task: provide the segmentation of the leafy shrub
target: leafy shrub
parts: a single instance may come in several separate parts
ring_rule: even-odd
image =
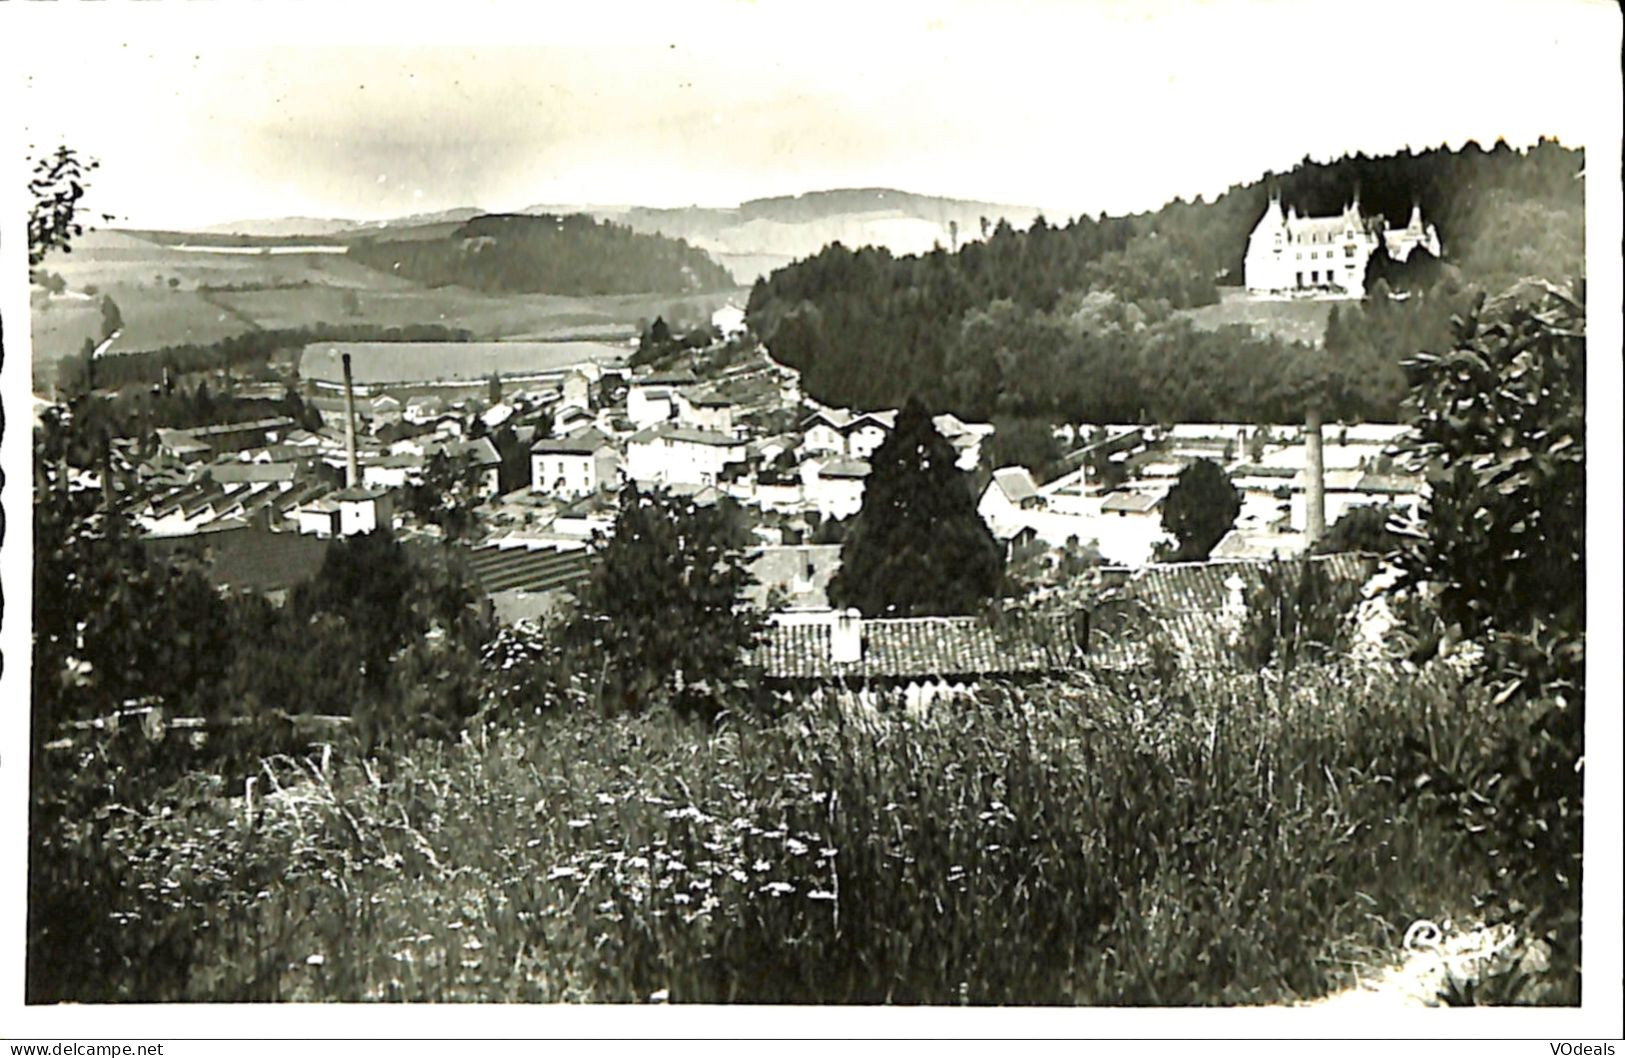
[[[1434,585],[1441,619],[1483,650],[1481,676],[1508,717],[1494,751],[1473,766],[1441,758],[1428,747],[1412,747],[1431,797],[1479,839],[1497,874],[1489,896],[1536,939],[1550,946],[1553,973],[1567,979],[1566,998],[1577,1001],[1583,820],[1585,569],[1585,328],[1583,287],[1573,293],[1531,282],[1457,320],[1454,349],[1447,354],[1422,354],[1409,364],[1418,413],[1412,439],[1415,456],[1436,469],[1434,486],[1423,512],[1425,536],[1406,556],[1409,581]]]
[[[1251,593],[1238,649],[1244,663],[1257,669],[1274,664],[1289,670],[1301,660],[1319,661],[1334,657],[1347,649],[1351,640],[1353,612],[1361,600],[1361,586],[1354,581],[1332,579],[1320,562],[1301,560],[1272,563],[1261,569],[1261,585]]]

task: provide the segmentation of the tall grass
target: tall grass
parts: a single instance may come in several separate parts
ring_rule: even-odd
[[[1323,994],[1348,980],[1347,961],[1394,948],[1410,920],[1467,912],[1478,870],[1449,824],[1404,797],[1406,745],[1447,745],[1470,757],[1488,743],[1496,713],[1442,667],[1411,675],[1378,666],[1299,666],[1289,684],[1269,675],[1183,673],[1168,683],[1084,677],[1026,688],[999,688],[925,715],[868,713],[807,703],[782,719],[699,728],[665,715],[607,721],[577,712],[478,726],[457,745],[423,744],[391,758],[273,759],[261,774],[254,808],[201,780],[172,787],[160,802],[110,815],[105,840],[124,853],[102,925],[87,940],[121,949],[102,979],[80,981],[51,998],[119,1000],[415,1000],[681,1002],[1220,1004],[1282,1002]]]

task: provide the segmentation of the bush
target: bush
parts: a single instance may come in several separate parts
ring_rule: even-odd
[[[1257,669],[1274,664],[1284,669],[1293,669],[1300,661],[1325,661],[1347,650],[1353,634],[1353,613],[1363,597],[1360,584],[1346,580],[1333,580],[1318,561],[1274,562],[1261,570],[1261,585],[1251,593],[1238,651],[1244,663]]]
[[[1418,413],[1410,444],[1417,459],[1435,468],[1435,483],[1423,511],[1424,536],[1405,556],[1409,582],[1435,588],[1441,619],[1484,653],[1480,674],[1508,716],[1492,755],[1467,767],[1421,746],[1412,747],[1431,798],[1479,841],[1497,876],[1487,896],[1531,937],[1549,946],[1552,967],[1570,1001],[1578,1001],[1584,769],[1585,651],[1585,324],[1583,287],[1571,293],[1536,282],[1523,286],[1455,321],[1455,348],[1447,354],[1422,354],[1408,364]]]

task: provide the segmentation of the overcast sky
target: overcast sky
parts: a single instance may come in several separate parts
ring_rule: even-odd
[[[1152,208],[1176,195],[1212,194],[1303,158],[1503,138],[1519,146],[1545,134],[1583,145],[1590,99],[1619,76],[1611,3],[1586,0],[1339,2],[805,3],[717,1],[656,6],[605,3],[568,16],[490,1],[428,8],[388,5],[87,5],[109,16],[77,25],[75,58],[23,48],[21,108],[29,141],[41,148],[65,141],[102,160],[93,203],[131,225],[178,226],[291,214],[369,219],[473,204],[491,210],[555,204],[732,205],[748,197],[868,185],[1045,208],[1054,217]]]

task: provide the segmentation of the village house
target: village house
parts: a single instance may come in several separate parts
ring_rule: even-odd
[[[866,480],[871,470],[869,463],[838,456],[824,461],[810,460],[802,465],[802,491],[805,502],[810,505],[825,519],[844,519],[856,514],[861,509]]]
[[[467,459],[478,469],[480,493],[488,497],[500,494],[500,479],[501,457],[489,436],[465,440],[459,439],[446,440],[425,447],[424,456],[428,461],[438,454],[454,461]]]
[[[558,401],[557,409],[574,408],[587,412],[591,409],[594,384],[598,374],[595,368],[591,374],[584,367],[577,367],[567,373],[561,383],[561,394]]]
[[[644,428],[629,439],[626,452],[626,475],[641,484],[669,485],[678,484],[715,485],[721,480],[727,466],[745,461],[745,441],[728,435],[664,423]]]
[[[621,472],[621,457],[609,438],[595,428],[589,428],[564,437],[537,440],[531,447],[530,491],[566,498],[575,498],[618,486]]]
[[[425,460],[421,455],[408,452],[385,455],[361,464],[362,484],[369,489],[397,489],[420,484],[424,476]]]
[[[735,427],[735,416],[736,406],[733,402],[714,393],[687,393],[679,391],[674,394],[676,417],[680,425],[723,434],[733,434]]]
[[[978,503],[978,512],[995,536],[1005,540],[1027,526],[1027,513],[1045,509],[1045,500],[1031,474],[1025,467],[1011,466],[995,470]]]
[[[696,376],[687,371],[652,374],[632,380],[626,395],[627,417],[637,430],[672,419],[676,413],[678,395],[697,382]]]
[[[329,494],[297,508],[296,514],[299,532],[322,537],[345,537],[374,532],[382,528],[393,528],[393,500],[388,490],[352,486]]]
[[[357,408],[358,413],[371,420],[375,428],[384,424],[400,422],[405,414],[401,400],[387,394],[381,394],[372,398]]]
[[[446,403],[441,397],[430,395],[412,397],[406,403],[403,409],[403,420],[409,423],[420,424],[430,424],[445,411]]]

